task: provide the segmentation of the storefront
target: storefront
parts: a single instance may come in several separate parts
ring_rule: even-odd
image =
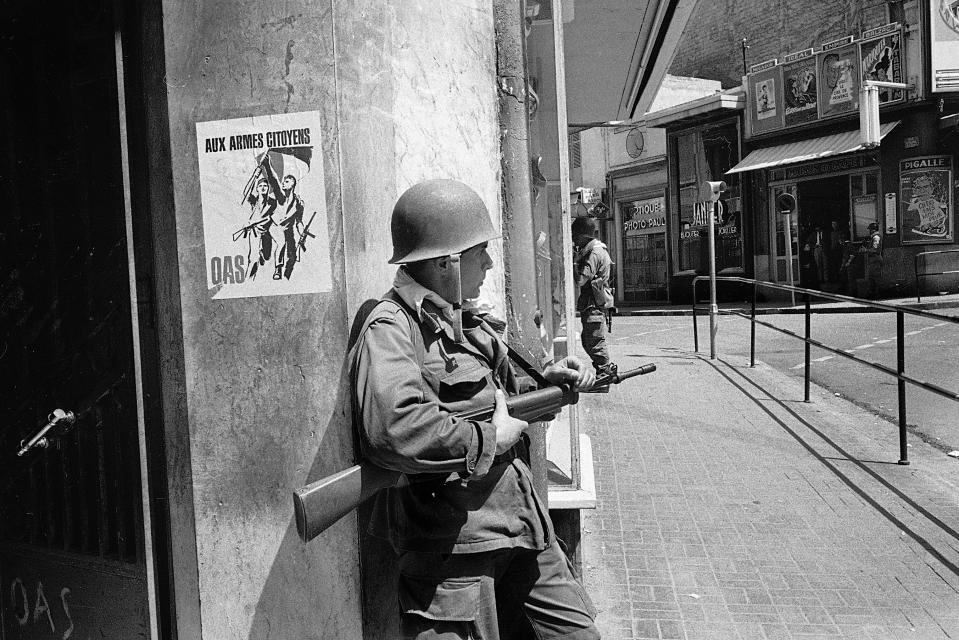
[[[669,300],[667,283],[668,267],[666,208],[666,161],[662,157],[626,170],[610,172],[609,176],[612,222],[609,236],[616,261],[616,299],[622,305],[644,303],[664,303]]]
[[[933,102],[923,78],[918,24],[908,28],[892,23],[811,48],[752,66],[746,78],[747,102],[745,136],[751,151],[725,174],[728,179],[749,175],[756,216],[757,244],[754,259],[756,278],[859,296],[874,295],[889,297],[913,292],[915,285],[915,254],[954,245],[955,149],[940,132],[939,119],[946,102]],[[906,89],[880,87],[878,140],[868,141],[860,129],[861,85],[867,80],[902,83],[911,78],[915,82]],[[882,254],[881,277],[866,278],[863,241],[869,239],[873,223],[881,230]],[[777,197],[786,192],[796,198],[796,210],[787,217],[777,210]]]
[[[625,302],[668,301],[667,277],[668,267],[666,244],[666,216],[665,193],[661,191],[635,200],[621,200],[617,202],[622,223],[623,243],[623,293]]]
[[[668,268],[665,285],[672,303],[681,303],[690,301],[692,277],[709,273],[708,219],[705,205],[700,199],[700,186],[706,180],[725,180],[728,186],[716,208],[717,225],[715,239],[717,273],[724,275],[752,275],[752,266],[747,257],[752,249],[743,191],[739,176],[725,176],[739,161],[741,154],[741,121],[739,115],[745,102],[740,91],[732,90],[703,98],[647,115],[649,125],[665,128],[667,133],[668,183],[666,194],[666,248]]]

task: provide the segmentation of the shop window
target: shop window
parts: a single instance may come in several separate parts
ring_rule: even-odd
[[[679,247],[679,270],[707,271],[709,250],[707,219],[703,205],[699,204],[699,186],[704,181],[726,179],[728,188],[719,204],[716,219],[716,266],[718,271],[742,271],[744,266],[742,211],[739,174],[725,175],[739,160],[739,132],[736,122],[729,122],[677,137],[677,164],[679,180],[678,209],[680,216]]]
[[[878,187],[878,174],[874,173],[849,175],[852,218],[852,225],[851,234],[853,238],[864,238],[869,235],[868,224],[878,221],[878,206],[879,202]]]

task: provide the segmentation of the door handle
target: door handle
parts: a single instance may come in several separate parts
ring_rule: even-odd
[[[21,447],[17,454],[19,458],[34,448],[45,448],[50,444],[49,439],[57,435],[60,435],[72,426],[76,419],[75,414],[71,411],[65,411],[58,408],[49,415],[47,424],[28,440],[21,442]],[[61,429],[61,433],[51,433],[51,431],[57,428]]]

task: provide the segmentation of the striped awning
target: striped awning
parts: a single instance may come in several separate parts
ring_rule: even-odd
[[[865,149],[860,140],[860,131],[856,130],[789,143],[755,150],[749,153],[742,161],[725,173],[729,174],[767,168],[819,159],[837,155],[859,151]],[[898,125],[899,120],[880,125],[880,139],[884,138],[890,131]]]

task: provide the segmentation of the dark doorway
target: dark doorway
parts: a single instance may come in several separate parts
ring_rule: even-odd
[[[841,175],[832,177],[805,181],[798,184],[799,228],[798,247],[800,286],[823,290],[838,290],[843,241],[849,239],[850,219],[849,175]]]
[[[151,631],[142,486],[141,440],[134,347],[120,107],[116,15],[112,0],[41,3],[30,0],[15,0],[0,7],[0,82],[6,89],[0,98],[5,135],[0,137],[0,194],[5,208],[0,220],[0,580],[2,637],[22,639],[60,637],[150,638]],[[46,447],[22,447],[45,425],[55,408],[75,414],[70,429],[52,428]]]

